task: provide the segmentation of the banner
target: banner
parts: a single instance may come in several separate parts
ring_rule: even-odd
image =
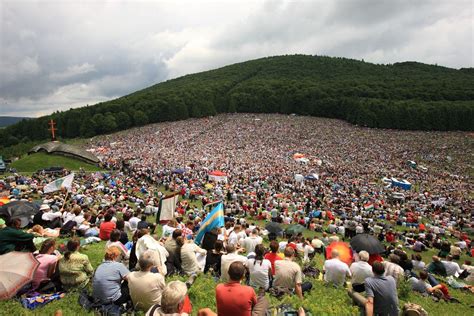
[[[45,186],[43,192],[45,193],[49,193],[61,190],[62,188],[66,188],[68,191],[72,188],[72,184],[74,177],[74,173],[72,173],[67,176],[62,178],[57,179],[50,183]]]
[[[160,200],[160,204],[158,214],[157,212],[158,221],[156,222],[164,221],[168,221],[174,219],[174,213],[176,209],[176,205],[179,199],[179,195],[180,194],[176,193],[165,197]]]

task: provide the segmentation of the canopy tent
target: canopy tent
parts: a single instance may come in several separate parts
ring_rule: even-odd
[[[227,183],[228,179],[227,174],[223,172],[218,170],[214,170],[208,174],[210,182],[211,181],[218,182],[222,182]]]
[[[395,178],[391,178],[392,182],[392,186],[395,187],[399,187],[405,190],[410,190],[412,186],[412,184],[406,180],[402,179],[400,180]]]

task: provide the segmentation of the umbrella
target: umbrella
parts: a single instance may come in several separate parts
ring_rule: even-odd
[[[6,197],[2,197],[1,199],[0,197],[0,206],[4,205],[5,204],[9,203],[10,200]]]
[[[37,205],[30,202],[22,201],[15,201],[4,205],[0,207],[0,216],[4,216],[7,220],[12,219],[19,218],[21,221],[21,227],[26,227],[29,223],[31,218],[39,211],[39,207]]]
[[[269,233],[278,234],[282,232],[283,230],[279,223],[273,222],[268,222],[265,227],[266,229]]]
[[[209,183],[208,182],[205,186],[206,189],[211,189],[215,187],[211,184]]]
[[[352,252],[350,248],[349,249],[349,244],[344,242],[332,242],[326,249],[326,259],[330,259],[331,258],[331,254],[333,250],[337,250],[339,253],[339,259],[349,265],[352,263],[353,259]]]
[[[0,275],[0,300],[5,300],[10,298],[16,294],[23,286],[32,281],[35,272],[39,265],[39,263],[35,258],[32,253],[22,252],[10,252],[0,256],[0,265],[2,272]]]
[[[384,247],[383,246],[378,239],[371,235],[367,234],[359,234],[357,235],[351,239],[350,244],[353,249],[358,252],[364,250],[368,252],[370,254],[379,254],[385,251]]]
[[[289,235],[296,235],[303,232],[305,229],[305,227],[299,224],[295,224],[288,226],[286,229],[286,234]]]

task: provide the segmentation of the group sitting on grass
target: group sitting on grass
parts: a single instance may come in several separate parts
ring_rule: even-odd
[[[27,233],[20,229],[18,220],[13,220],[4,228],[0,230],[0,246],[4,253],[12,250],[33,251],[40,264],[31,283],[19,293],[49,293],[57,291],[75,291],[86,288],[91,284],[93,301],[101,306],[116,306],[108,312],[132,310],[140,310],[150,315],[186,315],[191,313],[191,304],[186,290],[202,272],[211,274],[216,279],[216,308],[219,315],[259,315],[264,315],[269,308],[269,302],[265,295],[295,295],[301,298],[312,288],[311,278],[305,275],[302,268],[312,264],[315,256],[324,256],[330,243],[346,237],[341,235],[324,233],[322,238],[305,238],[300,234],[278,241],[264,229],[237,218],[230,219],[225,227],[207,232],[200,247],[192,239],[198,228],[188,231],[191,225],[168,223],[168,237],[153,236],[147,228],[136,229],[130,242],[116,226],[115,222],[122,222],[121,227],[132,224],[117,219],[114,213],[104,210],[102,221],[98,223],[99,235],[106,238],[104,261],[94,270],[87,256],[80,253],[81,242],[77,237],[70,239],[60,254],[54,238],[45,239],[37,252],[33,243],[35,232]],[[340,259],[338,250],[332,250],[324,262],[322,269],[322,280],[328,285],[346,289],[354,302],[369,315],[398,315],[399,307],[397,288],[401,282],[408,281],[414,292],[448,301],[457,301],[450,295],[448,286],[472,291],[473,267],[470,261],[466,261],[461,268],[450,253],[443,258],[434,255],[431,263],[423,262],[421,255],[415,251],[410,259],[402,246],[392,247],[402,235],[397,234],[391,243],[387,243],[386,252],[371,262],[371,256],[367,251],[353,252],[354,261],[349,264]],[[172,275],[187,276],[188,282],[174,281],[166,283],[166,278]],[[216,315],[210,308],[198,310],[200,315]],[[300,309],[297,314],[304,315],[306,310]],[[269,236],[269,248],[264,247]]]

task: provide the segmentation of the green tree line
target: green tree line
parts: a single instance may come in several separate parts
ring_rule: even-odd
[[[32,141],[49,139],[48,122],[51,118],[56,120],[59,138],[91,137],[156,122],[180,120],[192,117],[203,117],[221,113],[238,112],[299,114],[342,119],[354,124],[378,128],[421,130],[451,130],[474,131],[474,73],[473,68],[455,69],[413,62],[379,65],[350,59],[321,56],[294,55],[264,58],[236,64],[213,70],[185,76],[158,84],[117,99],[85,107],[56,112],[50,115],[34,119],[25,120],[0,130],[1,148]]]

